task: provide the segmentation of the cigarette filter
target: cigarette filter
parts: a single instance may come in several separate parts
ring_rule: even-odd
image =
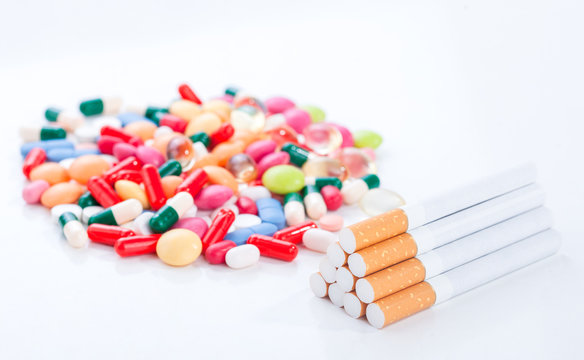
[[[358,278],[351,273],[348,267],[345,265],[337,269],[335,279],[343,291],[347,292],[351,291],[355,289],[355,284]]]
[[[324,297],[328,295],[328,291],[329,285],[324,279],[321,274],[317,272],[317,273],[312,274],[309,279],[310,288],[317,297]]]
[[[365,316],[367,304],[360,301],[356,295],[355,291],[350,291],[352,292],[345,293],[343,300],[344,309],[347,314],[353,318],[359,318]]]

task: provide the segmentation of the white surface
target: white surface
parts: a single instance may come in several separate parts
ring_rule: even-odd
[[[580,358],[578,346],[581,339],[584,247],[581,219],[584,209],[583,167],[584,69],[582,3],[577,1],[405,2],[354,3],[299,1],[280,4],[265,2],[120,1],[103,1],[93,4],[63,0],[51,2],[3,2],[0,26],[0,93],[2,100],[1,156],[5,165],[0,212],[4,246],[0,254],[0,358],[114,359],[187,357],[208,358],[356,358],[403,357],[414,358]],[[291,264],[263,258],[256,267],[239,271],[198,261],[188,268],[170,268],[151,256],[122,260],[108,247],[93,244],[81,252],[68,246],[46,210],[24,204],[19,195],[23,185],[18,150],[18,124],[39,124],[46,105],[76,105],[80,100],[99,95],[122,95],[128,103],[164,104],[177,96],[175,88],[187,80],[203,98],[219,94],[226,85],[236,84],[262,96],[284,94],[298,102],[320,104],[331,119],[355,129],[365,127],[379,130],[386,140],[377,153],[383,186],[398,192],[410,203],[525,161],[533,160],[563,242],[560,254],[379,331],[312,294],[307,283],[323,255],[302,250],[297,260]],[[354,221],[362,213],[355,207],[345,211]]]

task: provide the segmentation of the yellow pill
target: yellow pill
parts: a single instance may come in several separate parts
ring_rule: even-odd
[[[232,107],[228,102],[221,100],[217,99],[208,101],[203,104],[202,109],[205,112],[211,112],[216,114],[220,117],[223,122],[227,121],[230,119]]]
[[[202,250],[202,244],[198,235],[192,231],[185,229],[173,229],[163,234],[158,241],[156,248],[157,255],[166,264],[174,266],[185,266],[194,262],[199,256]]]
[[[179,117],[187,121],[190,121],[197,116],[202,113],[201,107],[193,102],[185,100],[178,100],[171,104],[169,111],[171,114]]]
[[[154,133],[158,127],[152,122],[148,121],[136,121],[129,124],[124,127],[124,131],[125,131],[140,138],[144,141],[154,138]]]
[[[222,123],[221,118],[217,114],[210,112],[204,113],[192,119],[187,126],[185,133],[186,136],[190,136],[196,133],[200,132],[204,132],[210,135],[219,129]]]
[[[122,200],[135,199],[139,201],[144,209],[146,209],[150,207],[148,199],[144,189],[138,184],[134,182],[127,180],[119,180],[115,182],[114,187],[119,196]]]

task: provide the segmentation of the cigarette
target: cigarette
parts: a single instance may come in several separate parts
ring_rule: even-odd
[[[355,284],[358,278],[351,273],[347,265],[345,265],[337,269],[335,279],[343,291],[348,292],[355,290]]]
[[[353,318],[359,318],[366,315],[366,308],[368,304],[362,302],[356,295],[355,291],[350,291],[352,292],[345,293],[343,300],[344,309],[347,314]]]
[[[329,298],[334,305],[340,307],[344,306],[343,305],[344,297],[345,293],[340,287],[337,283],[332,283],[331,285],[330,283],[328,290],[328,294]]]
[[[357,223],[342,229],[339,234],[339,242],[344,251],[350,254],[377,243],[423,225],[483,202],[497,197],[535,182],[536,173],[535,168],[532,164],[526,164],[466,185],[415,205],[407,205]]]
[[[441,303],[470,290],[556,253],[561,243],[559,234],[553,230],[546,230],[514,244],[446,272],[427,281],[422,282],[369,304],[366,310],[367,319],[371,325],[379,329],[437,304]]]
[[[320,263],[319,264],[319,271],[325,281],[330,284],[335,282],[337,268],[330,264],[330,263],[327,257],[323,257]]]
[[[310,287],[315,296],[322,298],[328,295],[328,291],[329,285],[324,279],[321,274],[317,272],[318,273],[314,273],[310,276],[309,281]]]
[[[404,261],[398,264],[376,272],[366,277],[357,280],[356,287],[356,293],[360,300],[366,303],[370,303],[399,291],[461,265],[545,230],[551,227],[551,216],[549,210],[540,207],[470,235],[409,260]]]
[[[347,263],[348,254],[344,251],[338,242],[331,244],[327,249],[327,256],[331,264],[336,267],[339,268]]]
[[[498,223],[542,205],[544,200],[544,193],[538,185],[532,184],[454,214],[418,228],[406,233],[361,250],[348,256],[349,268],[356,277],[363,277],[418,255],[439,247],[460,238]]]

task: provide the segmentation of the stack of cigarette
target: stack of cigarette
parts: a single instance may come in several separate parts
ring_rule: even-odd
[[[558,252],[560,237],[551,227],[550,213],[543,205],[544,193],[535,182],[535,168],[531,165],[524,165],[468,185],[413,206],[405,206],[354,224],[341,230],[338,242],[331,245],[319,266],[319,271],[310,277],[311,290],[319,297],[328,296],[335,306],[343,306],[347,314],[354,318],[366,316],[372,327],[381,328]]]

